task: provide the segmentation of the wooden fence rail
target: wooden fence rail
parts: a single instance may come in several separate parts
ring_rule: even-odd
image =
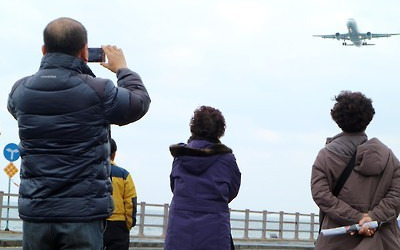
[[[233,238],[241,240],[267,240],[271,239],[278,240],[314,241],[318,234],[318,216],[313,213],[309,214],[277,212],[265,211],[255,211],[248,209],[242,210],[230,209],[231,217],[231,229]],[[138,204],[137,224],[131,231],[131,237],[161,238],[165,237],[168,220],[169,204],[151,204],[144,202]],[[0,226],[2,230],[8,219],[9,225],[9,229],[15,231],[22,231],[22,222],[18,216],[17,194],[10,194],[0,191]],[[12,205],[7,206],[3,203],[9,195]],[[8,208],[10,213],[9,218],[6,218]]]

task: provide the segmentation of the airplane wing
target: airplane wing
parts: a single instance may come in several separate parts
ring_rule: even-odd
[[[324,38],[336,39],[336,36],[334,35],[313,35],[313,37],[320,37],[326,39]]]
[[[379,34],[373,33],[367,32],[369,33],[361,33],[359,34],[361,39],[365,39],[378,38],[386,38],[397,35],[400,35],[400,33],[386,34]]]
[[[313,35],[313,37],[320,37],[326,39],[326,38],[330,39],[345,40],[350,40],[350,38],[348,34],[343,34],[335,33],[337,34],[329,35]]]
[[[376,38],[389,37],[396,35],[400,35],[400,33],[390,34],[376,34],[372,33],[371,36],[372,38]]]

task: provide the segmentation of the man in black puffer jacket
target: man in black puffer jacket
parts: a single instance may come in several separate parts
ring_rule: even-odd
[[[16,82],[11,91],[8,102],[8,109],[18,122],[20,139],[21,163],[21,183],[19,193],[19,213],[23,223],[23,249],[102,249],[103,220],[112,214],[113,206],[111,195],[110,169],[109,154],[110,124],[125,125],[138,120],[147,113],[150,103],[150,98],[138,74],[128,69],[123,52],[115,46],[102,46],[108,61],[101,64],[115,73],[118,79],[118,88],[111,80],[96,78],[86,63],[88,59],[87,32],[83,25],[77,21],[69,18],[59,18],[49,23],[44,31],[43,57],[39,71],[35,74],[24,78]]]

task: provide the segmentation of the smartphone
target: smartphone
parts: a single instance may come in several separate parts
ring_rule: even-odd
[[[89,54],[88,58],[88,62],[105,62],[105,56],[104,52],[102,48],[88,48],[88,54]]]

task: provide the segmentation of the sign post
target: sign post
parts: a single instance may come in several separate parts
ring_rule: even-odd
[[[20,156],[20,152],[18,147],[15,143],[10,143],[5,146],[3,153],[6,159],[10,161],[10,162],[4,169],[4,170],[9,177],[8,195],[7,204],[6,225],[5,231],[9,231],[9,209],[10,203],[11,183],[11,179],[18,171],[18,170],[12,162],[17,160]]]
[[[10,198],[10,193],[11,189],[10,191],[11,183],[11,178],[9,178],[8,193],[7,205],[8,207],[7,206],[6,221],[6,226],[5,231],[9,231],[9,214]]]

